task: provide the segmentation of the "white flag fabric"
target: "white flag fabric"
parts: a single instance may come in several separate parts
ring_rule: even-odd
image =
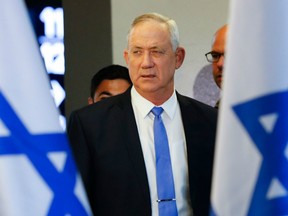
[[[60,125],[58,118],[59,114],[50,91],[49,81],[32,28],[25,5],[23,0],[0,0],[0,215],[7,216],[77,215],[92,215],[90,210],[81,180],[75,166],[66,135]]]
[[[256,216],[288,215],[288,150],[287,146],[288,140],[288,18],[288,0],[231,0],[230,5],[228,40],[225,58],[225,67],[223,85],[223,96],[220,109],[217,136],[215,161],[213,177],[211,204],[211,215],[224,216],[243,216],[247,215]]]

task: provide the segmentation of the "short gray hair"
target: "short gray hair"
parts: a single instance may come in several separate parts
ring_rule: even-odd
[[[160,23],[164,23],[168,28],[168,30],[170,34],[171,43],[173,51],[177,51],[176,50],[179,46],[179,33],[177,25],[175,21],[174,20],[157,13],[146,13],[135,18],[130,27],[127,37],[127,43],[129,43],[130,34],[133,28],[139,23],[148,21],[153,20]]]

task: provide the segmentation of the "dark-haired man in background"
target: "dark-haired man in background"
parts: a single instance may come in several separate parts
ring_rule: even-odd
[[[91,82],[90,91],[90,95],[88,99],[88,104],[92,104],[106,98],[120,94],[126,91],[132,84],[131,80],[130,79],[128,70],[126,67],[119,65],[110,65],[106,67],[105,67],[100,70],[92,77]]]

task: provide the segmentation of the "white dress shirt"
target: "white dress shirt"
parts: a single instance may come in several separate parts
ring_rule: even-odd
[[[174,183],[175,188],[176,202],[178,213],[179,216],[188,216],[192,215],[192,211],[189,192],[187,156],[186,143],[180,108],[175,91],[174,91],[173,95],[164,103],[161,106],[164,110],[161,116],[165,126],[168,138]],[[157,190],[156,175],[156,169],[155,154],[154,141],[153,128],[154,116],[151,110],[155,105],[140,95],[133,86],[131,90],[131,94],[132,104],[135,116],[142,149],[148,178],[152,208],[152,216],[158,216]]]

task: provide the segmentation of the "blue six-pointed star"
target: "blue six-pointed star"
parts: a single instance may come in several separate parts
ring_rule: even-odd
[[[248,215],[252,216],[263,215],[288,215],[288,196],[284,194],[271,198],[267,194],[272,180],[277,179],[285,190],[288,191],[288,162],[285,153],[288,140],[288,91],[279,92],[268,95],[234,106],[233,109],[256,146],[262,157],[262,159],[255,187],[252,193],[252,197],[248,212]],[[260,118],[269,115],[274,114],[278,117],[271,131],[265,129],[261,123]]]
[[[87,215],[87,213],[79,200],[75,195],[74,192],[77,174],[75,165],[71,154],[66,136],[64,133],[31,134],[23,124],[0,91],[0,118],[9,131],[8,136],[0,136],[0,157],[12,155],[25,155],[33,165],[35,169],[46,183],[53,193],[53,197],[47,215]],[[64,168],[62,171],[58,171],[51,161],[47,157],[49,153],[54,153],[56,152],[65,152],[67,155]]]

